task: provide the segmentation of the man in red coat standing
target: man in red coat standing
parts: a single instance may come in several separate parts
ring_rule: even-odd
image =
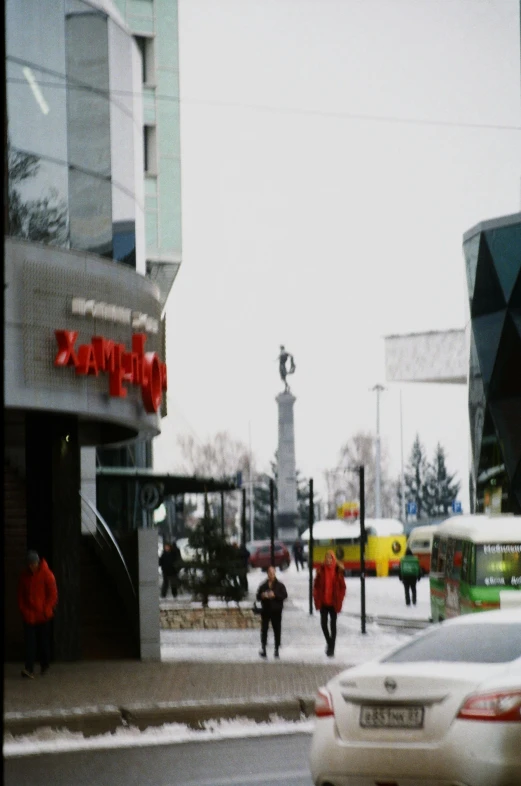
[[[20,576],[18,591],[18,605],[23,618],[25,643],[25,666],[21,673],[22,677],[34,679],[34,664],[38,653],[42,675],[48,671],[50,662],[50,622],[53,617],[58,598],[56,580],[45,559],[41,559],[36,551],[30,550],[27,555],[27,566]]]
[[[343,569],[337,563],[333,550],[327,550],[324,562],[317,570],[314,582],[313,593],[315,608],[320,611],[322,631],[326,640],[326,654],[329,658],[334,656],[336,637],[336,625],[337,615],[341,610],[346,591],[346,587]]]

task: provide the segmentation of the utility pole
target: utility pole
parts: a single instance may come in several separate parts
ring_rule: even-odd
[[[380,393],[385,390],[384,386],[377,384],[371,390],[376,393],[377,407],[376,432],[375,481],[375,518],[381,518],[381,457],[380,434]]]

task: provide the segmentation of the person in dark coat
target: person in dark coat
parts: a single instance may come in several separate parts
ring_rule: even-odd
[[[249,564],[250,553],[245,544],[242,542],[239,548],[240,560],[240,580],[241,586],[246,594],[248,591],[248,580],[247,576]]]
[[[416,605],[417,599],[416,586],[421,577],[421,570],[418,557],[414,555],[408,546],[404,557],[400,560],[399,573],[399,578],[404,587],[406,605],[411,606],[411,595],[412,597],[412,604]]]
[[[337,631],[336,627],[337,615],[341,610],[346,591],[346,587],[343,568],[338,564],[333,550],[328,550],[325,556],[324,563],[318,567],[314,580],[313,595],[315,608],[320,611],[321,626],[326,642],[326,654],[329,658],[334,656]]]
[[[159,559],[159,565],[162,571],[163,579],[161,590],[161,597],[165,598],[170,587],[173,597],[176,598],[178,594],[178,574],[182,560],[181,553],[174,540],[174,544],[165,543],[162,554]]]
[[[296,567],[298,572],[300,566],[304,570],[304,546],[302,541],[299,539],[294,542],[292,550]]]
[[[27,555],[27,566],[20,576],[18,588],[18,604],[24,623],[25,655],[25,665],[21,673],[22,677],[34,679],[34,664],[38,654],[42,675],[48,671],[50,663],[50,625],[58,599],[56,580],[45,559],[41,559],[36,551],[30,550]]]
[[[278,659],[281,640],[281,626],[283,605],[284,601],[287,597],[287,591],[285,585],[277,579],[274,566],[270,566],[267,571],[267,580],[260,585],[257,591],[257,600],[261,602],[261,649],[259,653],[261,657],[267,658],[266,649],[270,621],[272,626],[274,638],[274,656]]]

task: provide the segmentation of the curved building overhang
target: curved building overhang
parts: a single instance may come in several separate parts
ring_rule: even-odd
[[[156,410],[151,404],[142,362],[135,342],[136,336],[141,336],[141,358],[146,353],[155,358],[155,368],[166,386],[166,368],[164,364],[164,323],[161,319],[161,301],[158,287],[147,278],[127,267],[89,253],[68,250],[6,237],[5,242],[5,349],[4,372],[5,407],[8,412],[42,412],[77,415],[80,426],[81,444],[86,445],[112,444],[135,438],[150,438],[159,434],[162,406],[155,397]],[[97,364],[93,340],[96,336],[105,339],[104,347],[118,346],[120,355],[108,353],[104,367]],[[60,346],[56,331],[66,332],[71,344],[66,350]],[[60,350],[64,351],[65,365],[57,362]],[[120,370],[119,385],[116,371],[111,372],[111,365]],[[164,403],[166,392],[162,386],[160,395]],[[81,356],[88,365],[78,363]]]

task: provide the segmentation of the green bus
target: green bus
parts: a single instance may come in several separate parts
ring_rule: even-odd
[[[503,515],[470,515],[453,517],[439,525],[433,537],[431,557],[430,587],[431,617],[434,622],[468,613],[489,610],[512,604],[521,604],[521,516]]]

